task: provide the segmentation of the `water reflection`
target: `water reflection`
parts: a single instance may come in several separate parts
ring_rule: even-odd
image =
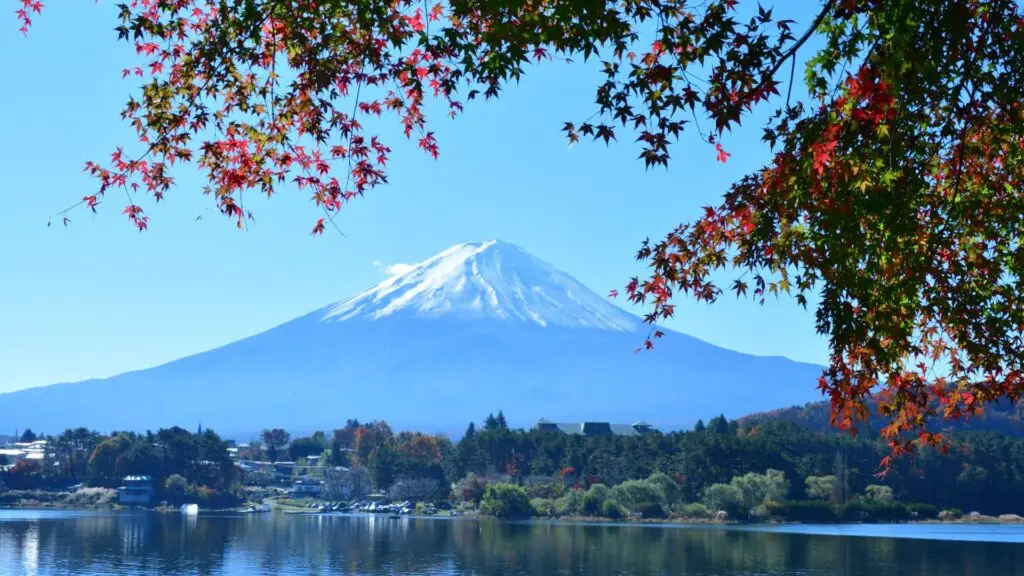
[[[39,549],[39,531],[37,526],[30,526],[25,535],[22,547],[22,568],[25,574],[31,576],[38,574]]]
[[[596,525],[567,526],[549,523],[515,524],[468,520],[416,519],[391,520],[381,517],[270,515],[184,517],[177,514],[135,514],[0,518],[0,573],[49,574],[356,574],[360,575],[427,574],[521,575],[582,574],[597,576],[719,574],[723,575],[956,576],[988,575],[1024,576],[1024,544],[843,537],[728,530],[718,528],[692,529]]]

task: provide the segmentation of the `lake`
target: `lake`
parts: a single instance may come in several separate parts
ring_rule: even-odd
[[[58,574],[96,575],[119,574],[143,575],[192,574],[227,575],[269,574],[300,575],[342,574],[365,575],[570,575],[817,576],[1024,576],[1024,525],[933,525],[751,526],[735,527],[569,524],[538,522],[509,523],[469,519],[413,518],[394,520],[383,517],[329,515],[201,515],[187,518],[179,514],[0,510],[0,574],[39,576]]]

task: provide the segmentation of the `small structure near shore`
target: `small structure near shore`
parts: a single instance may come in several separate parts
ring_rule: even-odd
[[[311,496],[316,497],[320,496],[323,488],[324,482],[317,478],[301,477],[296,479],[290,492],[296,495],[303,496]]]
[[[148,505],[153,501],[154,495],[154,490],[152,477],[147,475],[140,476],[128,476],[123,479],[124,485],[118,488],[118,497],[119,503],[126,505]]]

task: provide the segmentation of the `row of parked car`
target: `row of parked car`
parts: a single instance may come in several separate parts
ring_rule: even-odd
[[[309,508],[325,512],[357,512],[391,514],[411,514],[415,509],[415,503],[411,501],[392,503],[366,501],[364,502],[326,502],[309,504]],[[423,513],[432,515],[437,513],[437,506],[431,503],[424,505]]]
[[[317,502],[309,505],[310,509],[318,510],[322,512],[346,512],[357,511],[352,504],[344,502]]]

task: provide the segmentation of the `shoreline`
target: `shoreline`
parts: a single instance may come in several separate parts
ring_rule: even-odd
[[[759,522],[702,518],[625,518],[617,519],[583,516],[512,518],[505,519],[473,513],[465,513],[455,516],[446,514],[424,515],[405,515],[404,518],[427,519],[443,518],[453,520],[461,519],[509,521],[513,522],[534,521],[555,524],[606,524],[740,526],[773,525],[859,525],[882,524],[895,525],[900,524],[939,525],[971,524],[994,525],[1015,525],[1024,524],[1024,517],[1013,515],[990,516],[984,515],[966,515],[953,519],[915,519],[899,521],[872,522],[866,521],[814,522],[788,521],[777,519],[769,519]],[[144,512],[164,514],[181,513],[178,507],[160,506],[154,507],[124,506],[119,504],[85,505],[74,506],[34,502],[30,502],[23,505],[0,504],[0,510],[21,510],[87,512]],[[324,513],[288,506],[277,505],[268,511],[256,512],[247,512],[248,506],[228,508],[201,508],[200,513],[236,513],[242,515],[255,514],[260,515],[278,513],[288,515],[319,515]],[[326,513],[331,516],[382,516],[363,513]]]

